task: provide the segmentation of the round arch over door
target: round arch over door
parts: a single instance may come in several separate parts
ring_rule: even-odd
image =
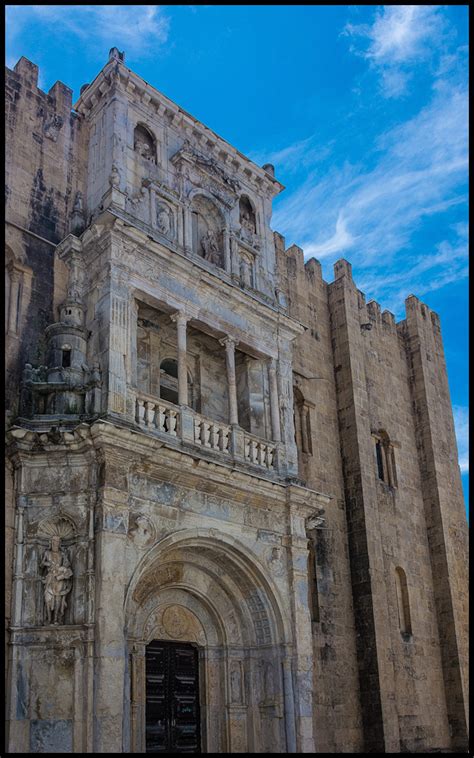
[[[294,752],[295,729],[291,677],[284,675],[285,659],[291,655],[290,633],[277,594],[255,559],[232,538],[199,534],[200,530],[186,530],[164,539],[153,548],[138,566],[130,585],[126,602],[127,634],[131,668],[131,752],[145,751],[145,648],[153,639],[195,644],[199,651],[199,667],[202,752]]]

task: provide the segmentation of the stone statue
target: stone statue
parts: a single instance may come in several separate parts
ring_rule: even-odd
[[[241,210],[240,220],[241,226],[249,231],[253,233],[254,231],[254,223],[251,215],[249,210],[245,208]]]
[[[47,573],[42,579],[44,585],[44,599],[48,624],[52,623],[56,625],[62,622],[67,605],[66,598],[72,587],[72,580],[71,578],[73,574],[70,563],[65,551],[61,549],[61,540],[59,536],[53,536],[51,539],[51,545],[50,549],[45,551],[42,561],[41,566],[47,568]]]
[[[166,236],[169,236],[171,231],[171,223],[169,210],[166,206],[160,205],[157,212],[157,225],[159,232]]]
[[[83,212],[83,197],[81,192],[77,191],[76,193],[74,202],[73,207],[73,211],[79,212]]]
[[[221,258],[216,234],[214,231],[208,230],[201,240],[200,244],[203,251],[203,255],[204,259],[216,265],[220,265],[220,258]]]
[[[141,156],[149,160],[152,156],[152,150],[149,144],[143,140],[137,137],[135,140],[134,147],[135,151]]]
[[[111,173],[109,177],[109,184],[112,186],[119,186],[120,182],[120,173],[115,163],[112,167]]]

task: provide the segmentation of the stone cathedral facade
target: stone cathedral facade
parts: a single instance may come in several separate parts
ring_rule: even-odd
[[[410,752],[467,750],[467,530],[439,318],[413,295],[406,300],[406,318],[399,322],[356,288],[348,261],[337,261],[332,282],[322,280],[320,265],[271,229],[272,199],[283,190],[271,165],[258,166],[131,71],[117,48],[72,107],[71,90],[59,81],[46,93],[37,88],[38,68],[24,57],[7,73],[6,234],[6,568],[7,752]]]

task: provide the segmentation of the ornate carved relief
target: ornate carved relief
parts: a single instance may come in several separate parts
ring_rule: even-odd
[[[51,545],[50,549],[45,551],[41,563],[41,567],[46,568],[45,576],[41,579],[44,585],[44,601],[46,612],[46,622],[48,625],[52,623],[56,625],[62,623],[67,604],[66,597],[70,592],[72,588],[72,572],[70,560],[65,550],[61,548],[61,538],[56,535],[51,538]]]
[[[140,548],[144,548],[149,546],[155,542],[156,538],[156,530],[149,518],[140,513],[131,517],[128,535],[133,544]]]
[[[170,240],[174,240],[176,237],[176,229],[175,216],[169,206],[162,202],[158,202],[156,206],[156,223],[158,231]]]
[[[278,577],[282,576],[285,572],[286,566],[286,557],[284,552],[282,548],[275,546],[268,549],[266,555],[267,564],[271,572],[274,576]]]
[[[202,627],[201,623],[193,613],[183,606],[176,604],[156,609],[149,615],[144,627],[144,636],[146,640],[155,639],[181,640],[189,642],[194,642],[200,645],[206,645],[206,636]]]

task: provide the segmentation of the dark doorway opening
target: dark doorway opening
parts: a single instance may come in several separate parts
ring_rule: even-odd
[[[171,642],[152,641],[146,648],[146,753],[201,753],[200,736],[199,682],[198,667],[198,650],[194,645]]]

